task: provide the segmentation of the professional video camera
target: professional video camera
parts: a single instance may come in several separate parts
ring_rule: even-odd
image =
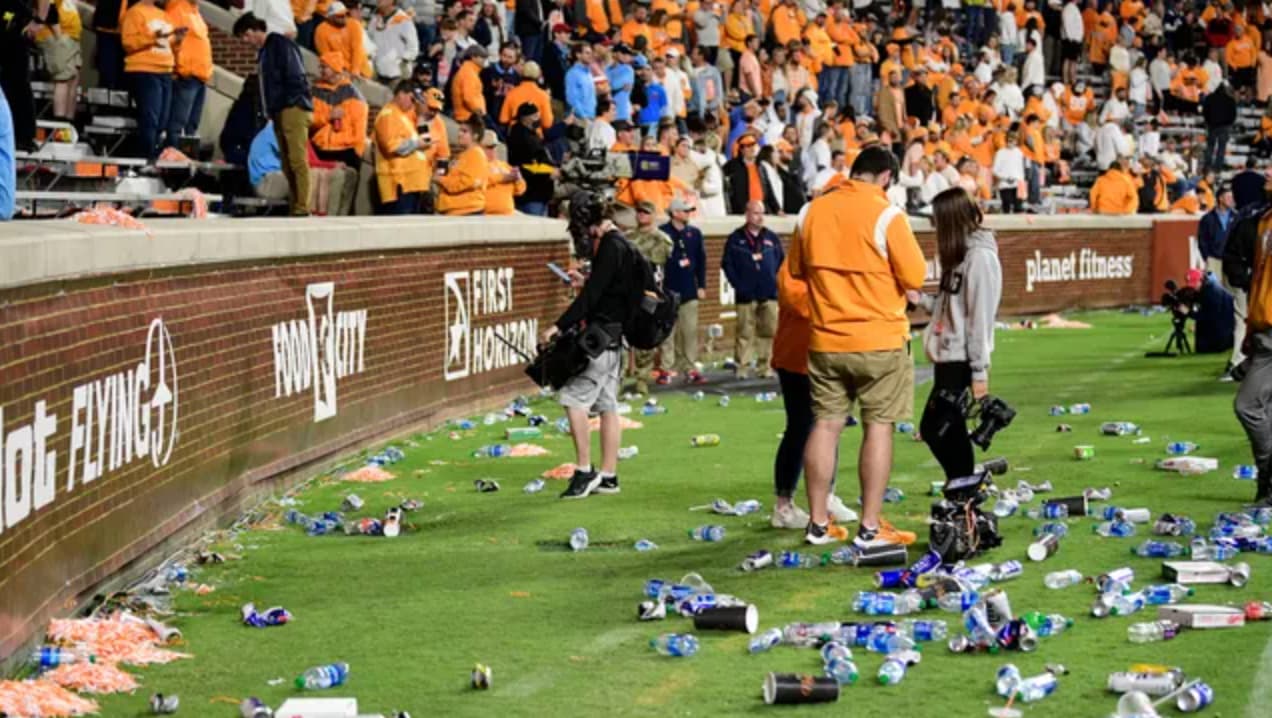
[[[556,196],[562,199],[570,197],[580,190],[602,193],[607,200],[614,200],[617,180],[626,179],[667,181],[670,177],[670,159],[656,153],[628,152],[610,152],[603,149],[588,149],[581,128],[571,127],[567,132],[570,148],[570,157],[562,163]]]
[[[931,509],[929,547],[940,555],[943,563],[952,563],[969,559],[1003,543],[998,531],[997,516],[981,510],[981,506],[989,497],[989,487],[992,482],[990,469],[977,474],[947,480],[943,492],[945,497],[933,503]]]
[[[1145,357],[1172,357],[1193,352],[1186,330],[1186,324],[1189,319],[1194,319],[1199,308],[1200,294],[1197,290],[1189,286],[1179,287],[1174,280],[1168,279],[1164,284],[1165,292],[1161,295],[1160,304],[1172,314],[1172,332],[1162,352],[1146,352]]]
[[[969,437],[972,443],[984,450],[988,449],[996,433],[1010,425],[1016,415],[1016,411],[1001,398],[989,394],[978,401],[973,398],[969,388],[959,393],[944,389],[937,392],[938,400],[950,403],[955,406],[965,419],[979,421],[977,427],[970,433]]]

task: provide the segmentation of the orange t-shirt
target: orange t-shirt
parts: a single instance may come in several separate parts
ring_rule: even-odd
[[[763,202],[765,198],[764,196],[763,185],[760,177],[758,164],[745,164],[748,177],[748,201],[754,201]]]

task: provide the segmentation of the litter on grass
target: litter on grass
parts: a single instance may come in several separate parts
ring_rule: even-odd
[[[550,480],[566,480],[571,478],[577,466],[572,463],[565,463],[543,472],[542,478]]]
[[[395,475],[377,466],[369,465],[345,474],[340,478],[344,481],[366,483],[373,483],[389,481],[395,478]]]
[[[11,716],[22,716],[32,718],[57,718],[67,716],[80,716],[99,713],[98,704],[94,701],[80,697],[51,681],[42,679],[40,680],[12,681],[0,681],[0,714]]]
[[[538,457],[548,455],[550,452],[545,448],[538,445],[527,443],[520,443],[512,446],[509,451],[509,456],[513,458]]]
[[[136,679],[130,674],[110,663],[74,663],[60,666],[44,674],[45,678],[63,687],[83,693],[98,694],[108,694],[134,691],[138,686]]]
[[[620,427],[624,430],[628,430],[643,429],[643,423],[630,419],[625,416],[619,416]],[[590,431],[595,432],[600,430],[600,417],[593,417],[589,419],[589,425]]]
[[[52,642],[66,644],[82,644],[84,648],[104,662],[134,665],[163,664],[191,656],[158,647],[160,637],[141,620],[129,615],[108,618],[70,619],[52,619],[47,636]]]

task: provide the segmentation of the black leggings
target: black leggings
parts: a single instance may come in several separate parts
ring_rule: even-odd
[[[921,419],[920,430],[922,437],[943,469],[947,478],[957,478],[972,475],[975,465],[973,447],[968,435],[966,420],[958,406],[938,396],[943,389],[958,397],[971,386],[971,370],[968,362],[949,362],[934,364],[934,385]]]
[[[814,418],[812,411],[810,379],[807,375],[779,369],[777,371],[786,417],[785,430],[781,439],[775,459],[774,476],[775,495],[786,498],[792,497],[797,487],[803,466],[804,449],[812,429]]]

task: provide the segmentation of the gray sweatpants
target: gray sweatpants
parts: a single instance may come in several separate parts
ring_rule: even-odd
[[[1272,481],[1272,330],[1265,330],[1251,337],[1251,355],[1248,360],[1249,368],[1239,388],[1234,404],[1235,414],[1247,433],[1261,485]]]

